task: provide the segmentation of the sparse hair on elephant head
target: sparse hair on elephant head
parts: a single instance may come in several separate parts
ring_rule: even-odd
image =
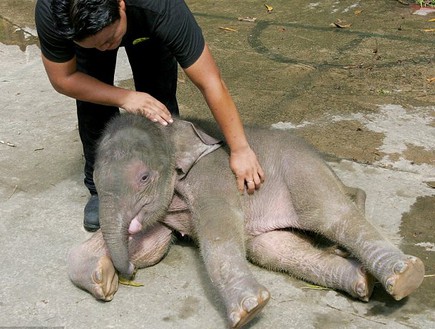
[[[130,224],[134,220],[144,228],[151,226],[165,215],[170,204],[174,191],[175,182],[185,177],[191,168],[200,158],[221,146],[221,142],[196,129],[191,123],[177,119],[168,127],[161,126],[132,114],[123,114],[109,123],[98,146],[95,165],[94,178],[100,201],[100,223],[102,232],[112,257],[115,266],[126,278],[131,275],[132,267],[128,259],[128,241]]]

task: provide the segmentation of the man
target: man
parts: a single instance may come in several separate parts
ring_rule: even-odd
[[[142,115],[155,122],[164,125],[172,123],[171,115],[178,115],[178,106],[176,98],[177,64],[181,66],[186,74],[202,93],[230,148],[230,166],[236,177],[237,187],[242,193],[245,188],[250,195],[260,187],[264,179],[264,173],[255,154],[248,144],[237,109],[228,91],[195,19],[183,0],[37,0],[35,18],[42,54],[42,60],[51,84],[59,92],[76,99],[80,135],[85,155],[85,184],[92,195],[85,208],[84,226],[89,232],[99,229],[98,206],[98,197],[92,177],[96,144],[106,123],[122,109],[128,112]],[[124,46],[132,69],[136,90],[132,91],[113,86],[117,49]]]

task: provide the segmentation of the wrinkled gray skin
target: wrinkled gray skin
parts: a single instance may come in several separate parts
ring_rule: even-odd
[[[179,120],[167,127],[154,124],[143,118],[131,115],[122,115],[109,126],[99,147],[95,173],[95,179],[100,199],[100,214],[101,230],[81,245],[71,251],[68,258],[69,276],[76,285],[88,291],[98,299],[111,301],[118,287],[118,274],[131,279],[134,269],[155,265],[164,257],[170,246],[175,231],[191,237],[199,245],[205,266],[210,278],[226,307],[229,327],[240,328],[259,312],[271,297],[268,290],[258,283],[248,268],[246,259],[268,269],[282,271],[316,284],[343,291],[356,298],[367,301],[371,295],[375,278],[397,300],[404,298],[421,284],[424,274],[424,265],[418,258],[406,255],[383,237],[364,217],[365,193],[361,190],[344,186],[316,152],[302,140],[285,131],[258,129],[246,129],[247,136],[265,171],[267,179],[260,189],[252,195],[240,195],[228,163],[228,153],[214,139],[195,129],[191,123]],[[320,247],[313,239],[320,235],[342,248]]]

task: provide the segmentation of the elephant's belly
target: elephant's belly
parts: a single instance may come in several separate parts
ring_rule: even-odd
[[[176,192],[169,207],[167,215],[163,222],[167,225],[174,230],[179,232],[182,236],[186,235],[193,236],[194,232],[192,217],[190,210],[188,208],[187,204],[181,196]]]
[[[179,232],[183,236],[187,235],[188,236],[193,236],[195,231],[193,227],[192,215],[189,211],[185,210],[183,211],[171,212],[167,214],[166,218],[164,219],[164,223],[172,229]]]
[[[278,193],[272,197],[269,195],[265,198],[263,193],[261,198],[255,198],[245,203],[245,221],[246,233],[253,236],[279,229],[292,228],[300,228],[298,222],[299,218],[290,200],[292,200],[286,191],[282,193]]]

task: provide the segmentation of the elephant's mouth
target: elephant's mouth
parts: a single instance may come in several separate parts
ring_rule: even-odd
[[[158,213],[156,212],[151,212],[150,214],[150,211],[143,208],[135,215],[134,215],[128,227],[128,233],[131,237],[132,236],[144,230],[148,227],[153,223],[158,220],[159,216],[154,216]]]
[[[131,235],[133,235],[142,231],[143,227],[143,225],[141,224],[139,219],[140,213],[133,218],[129,225],[128,232]]]
[[[130,208],[131,210],[123,213],[127,216],[127,224],[129,219],[130,221],[128,225],[128,233],[130,237],[138,233],[143,230],[144,230],[144,226],[147,226],[146,222],[144,225],[144,218],[147,218],[152,217],[149,212],[150,212],[148,208],[148,203],[144,204],[140,204],[131,205]]]
[[[147,204],[141,206],[138,212],[135,214],[131,211],[128,217],[132,218],[128,225],[127,231],[130,237],[141,232],[142,231],[146,230],[164,217],[167,211],[167,206],[162,207],[159,203],[158,207],[150,207],[148,202]]]

